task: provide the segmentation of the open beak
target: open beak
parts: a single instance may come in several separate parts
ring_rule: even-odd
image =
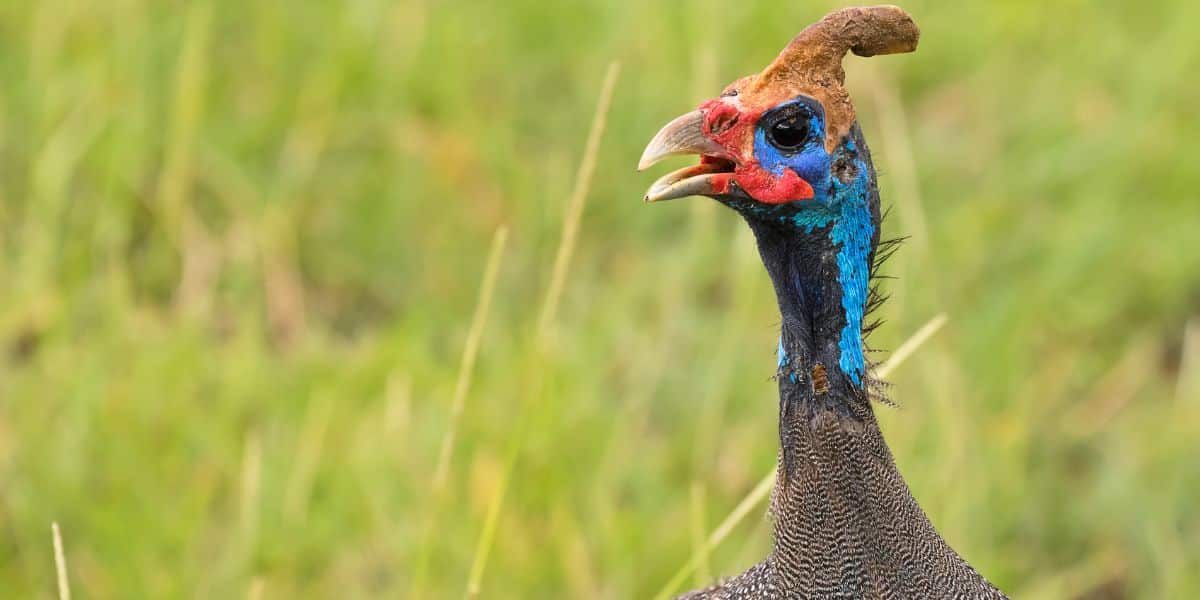
[[[655,181],[648,190],[644,198],[645,202],[655,202],[690,196],[710,196],[724,193],[734,163],[728,159],[724,148],[704,135],[702,130],[704,115],[703,111],[697,110],[678,117],[670,122],[657,133],[645,149],[638,165],[638,171],[643,170],[669,156],[686,154],[701,155],[701,163],[671,172]]]

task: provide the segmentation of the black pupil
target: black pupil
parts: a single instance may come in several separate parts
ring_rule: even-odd
[[[782,149],[795,149],[802,145],[808,137],[808,126],[798,117],[792,117],[779,121],[772,126],[771,133],[776,146]]]

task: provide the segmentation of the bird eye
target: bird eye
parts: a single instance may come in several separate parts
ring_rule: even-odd
[[[776,121],[769,130],[771,144],[780,150],[789,151],[799,149],[809,137],[809,128],[807,122],[797,115]]]

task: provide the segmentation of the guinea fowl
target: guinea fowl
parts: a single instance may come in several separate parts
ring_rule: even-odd
[[[721,95],[667,124],[649,143],[638,167],[643,169],[671,154],[699,154],[699,164],[665,175],[651,186],[644,200],[654,202],[689,196],[708,196],[737,211],[752,228],[764,265],[774,285],[781,317],[778,366],[780,454],[771,505],[774,539],[772,554],[747,571],[684,598],[758,599],[791,598],[1006,598],[945,542],[910,493],[879,430],[870,401],[877,384],[864,357],[864,314],[881,299],[870,282],[881,256],[879,195],[871,157],[843,83],[842,57],[849,51],[863,57],[914,51],[920,32],[910,16],[894,5],[839,9],[800,33],[763,72],[734,81]]]

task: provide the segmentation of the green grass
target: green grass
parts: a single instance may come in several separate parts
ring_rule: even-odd
[[[790,2],[431,2],[41,1],[0,4],[0,422],[0,588],[9,597],[55,597],[52,521],[60,523],[73,597],[408,597],[463,597],[473,566],[483,598],[648,597],[658,591],[774,463],[776,306],[747,231],[733,214],[701,199],[645,207],[639,197],[655,175],[632,172],[642,146],[662,123],[769,61],[790,37],[833,5]],[[849,82],[893,212],[886,232],[914,236],[889,265],[892,297],[874,345],[892,349],[938,313],[949,323],[893,374],[898,409],[878,407],[885,433],[915,494],[948,539],[997,584],[1021,598],[1062,598],[1101,588],[1119,597],[1182,598],[1200,596],[1200,224],[1198,220],[1199,5],[1188,1],[951,3],[905,2],[925,33],[916,55],[848,60]],[[539,329],[565,218],[607,64],[622,63],[554,316]],[[770,532],[760,507],[705,559],[691,584],[742,569],[765,553]],[[509,231],[472,373],[459,373],[492,239],[500,226]],[[486,563],[476,553],[490,506],[499,507]],[[452,422],[457,430],[443,485],[433,475]],[[455,389],[464,384],[462,418],[453,419]]]

